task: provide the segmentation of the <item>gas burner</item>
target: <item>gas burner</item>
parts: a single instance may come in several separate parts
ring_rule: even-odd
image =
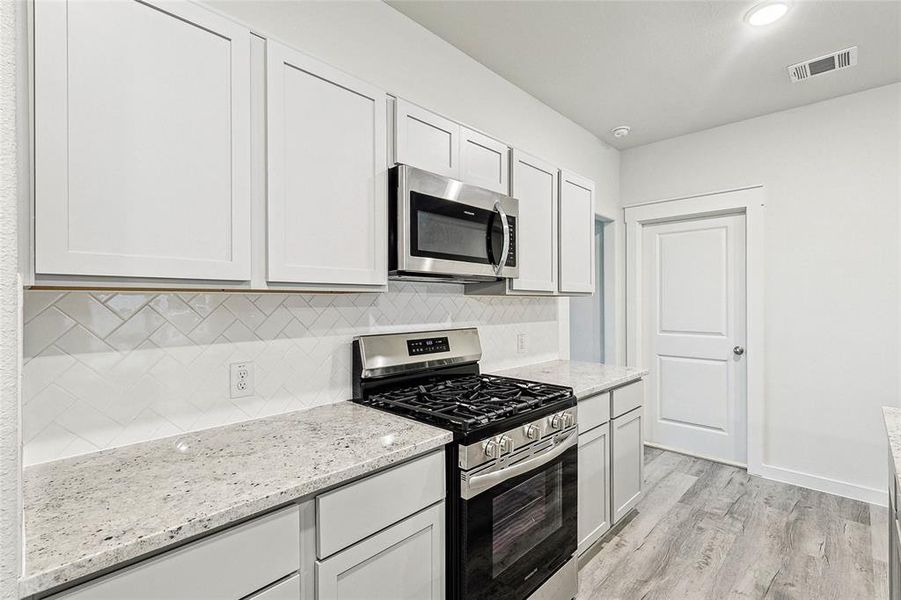
[[[371,395],[363,399],[363,403],[462,432],[467,432],[500,420],[527,413],[571,397],[571,390],[564,387],[491,375],[467,375],[405,387]]]

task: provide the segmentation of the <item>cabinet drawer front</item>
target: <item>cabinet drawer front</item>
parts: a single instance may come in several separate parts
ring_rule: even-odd
[[[316,564],[317,600],[440,600],[444,598],[445,564],[444,502],[441,502],[413,516],[350,548]]]
[[[644,391],[644,381],[640,381],[615,389],[611,392],[612,400],[611,405],[611,417],[618,417],[634,409],[643,405]]]
[[[300,565],[300,523],[298,506],[292,506],[155,557],[53,597],[54,600],[204,600],[238,600],[299,569]]]
[[[606,392],[578,400],[578,428],[579,434],[587,432],[600,425],[609,421],[610,415],[610,392]]]
[[[301,582],[300,575],[293,575],[287,579],[269,587],[245,599],[246,600],[299,600],[301,596]]]
[[[193,3],[144,1],[100,2],[35,2],[35,270],[41,274],[231,280],[250,279],[250,30]]]
[[[424,508],[445,498],[444,452],[439,451],[378,474],[363,479],[317,497],[317,556],[325,558],[360,540],[389,526]]]

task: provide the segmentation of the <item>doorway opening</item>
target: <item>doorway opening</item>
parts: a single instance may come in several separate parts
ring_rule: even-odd
[[[596,271],[595,275],[596,287],[594,294],[587,296],[571,297],[570,302],[570,356],[571,360],[599,363],[605,362],[606,355],[605,348],[606,332],[605,321],[605,278],[604,256],[605,228],[610,222],[596,217],[595,224],[595,259]]]

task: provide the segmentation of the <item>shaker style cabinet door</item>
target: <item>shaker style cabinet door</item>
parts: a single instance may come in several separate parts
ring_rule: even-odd
[[[440,502],[316,564],[316,600],[443,600],[445,591],[445,522],[444,503]]]
[[[610,528],[610,475],[608,467],[609,461],[609,424],[605,423],[585,433],[579,435],[578,462],[578,554],[582,554]]]
[[[643,418],[642,413],[643,409],[639,407],[630,412],[611,420],[610,425],[612,464],[611,494],[612,498],[612,524],[616,523],[632,509],[641,498],[643,490]]]
[[[460,179],[460,141],[461,129],[459,124],[398,98],[395,103],[395,158],[395,162],[411,166],[455,179]]]
[[[519,202],[519,217],[517,221],[519,250],[519,278],[510,281],[511,289],[518,292],[543,292],[552,293],[557,290],[557,253],[558,169],[521,151],[513,149],[512,194]]]
[[[36,274],[220,280],[250,280],[250,33],[246,28],[192,3],[121,0],[113,2],[71,0],[34,3],[34,54],[35,268]]]
[[[387,100],[384,92],[323,63],[269,40],[267,45],[268,201],[268,279],[272,282],[324,284],[383,285],[387,282]]]
[[[491,190],[505,195],[509,194],[509,160],[510,150],[505,144],[480,133],[461,126],[461,180],[465,183]]]
[[[594,203],[594,182],[567,171],[561,171],[560,176],[559,220],[559,292],[564,293],[595,293],[595,253],[594,230],[595,214]]]

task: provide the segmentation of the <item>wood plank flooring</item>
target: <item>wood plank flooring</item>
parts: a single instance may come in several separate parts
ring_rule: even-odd
[[[669,452],[646,448],[646,494],[636,511],[605,538],[596,554],[581,568],[579,600],[648,600],[767,599],[866,600],[887,598],[887,509],[748,475],[745,470]]]

